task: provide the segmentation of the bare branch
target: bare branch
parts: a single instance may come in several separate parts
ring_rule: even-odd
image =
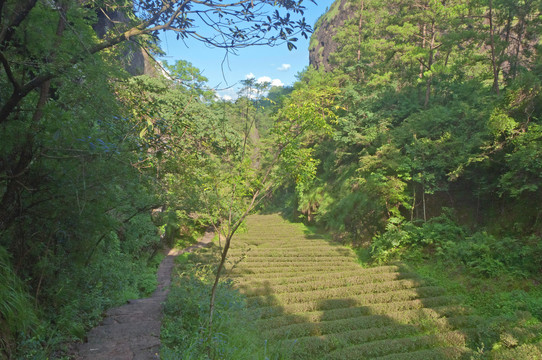
[[[209,7],[216,8],[227,8],[234,7],[245,4],[250,2],[253,6],[252,0],[242,0],[234,3],[228,4],[224,4],[210,3],[207,1],[191,0],[191,2]]]

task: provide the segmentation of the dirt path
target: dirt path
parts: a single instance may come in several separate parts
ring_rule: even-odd
[[[183,250],[171,250],[160,265],[157,273],[158,287],[151,297],[130,301],[125,305],[109,310],[101,325],[91,330],[87,336],[87,342],[77,346],[77,354],[76,359],[111,360],[142,360],[159,359],[160,337],[160,332],[162,312],[162,304],[166,299],[171,281],[171,274],[174,264],[175,257],[185,252],[190,252],[196,249],[209,245],[214,235],[213,232],[207,231],[198,243]]]

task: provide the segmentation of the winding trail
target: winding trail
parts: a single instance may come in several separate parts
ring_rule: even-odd
[[[110,309],[101,324],[89,332],[87,336],[87,342],[77,345],[77,354],[76,359],[111,360],[144,360],[159,359],[160,337],[160,332],[162,312],[162,303],[166,300],[171,282],[171,275],[176,256],[186,252],[190,252],[209,245],[214,235],[213,231],[207,231],[197,244],[182,250],[171,249],[160,265],[157,272],[158,286],[154,293],[148,298],[129,301],[126,305]]]

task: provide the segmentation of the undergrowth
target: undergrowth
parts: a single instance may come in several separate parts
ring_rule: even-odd
[[[7,251],[0,245],[0,300],[0,333],[0,358],[3,358],[4,354],[10,354],[14,352],[14,340],[11,334],[20,334],[24,336],[34,329],[38,323],[36,311],[30,297],[24,290],[24,284],[16,275],[13,271]]]
[[[84,266],[66,261],[71,255],[59,249],[56,254],[35,265],[42,271],[43,280],[38,288],[39,297],[36,290],[32,291],[28,284],[20,280],[24,273],[16,274],[6,251],[0,244],[0,358],[19,359],[67,359],[70,352],[70,344],[84,339],[86,332],[101,321],[107,309],[124,304],[128,300],[149,296],[157,287],[156,270],[164,256],[157,252],[145,254],[146,248],[141,245],[144,241],[153,244],[159,241],[150,224],[145,223],[138,219],[140,227],[148,231],[147,235],[143,230],[133,235],[128,228],[126,239],[121,240],[113,233],[95,253],[94,259]]]
[[[539,346],[542,339],[542,289],[540,285],[540,269],[542,269],[542,244],[531,236],[525,238],[502,235],[496,235],[483,231],[472,232],[456,223],[452,213],[449,209],[441,215],[421,224],[405,223],[389,228],[388,231],[376,237],[370,249],[358,249],[357,254],[370,264],[384,264],[400,260],[406,265],[408,270],[418,273],[427,283],[444,288],[448,294],[460,297],[463,303],[471,308],[475,314],[482,319],[475,329],[476,336],[471,338],[470,348],[477,351],[478,358],[505,358],[516,346],[523,346],[517,358],[536,358],[536,350],[530,349],[530,343]],[[511,333],[518,330],[530,332],[534,329],[524,343]]]
[[[107,308],[123,305],[127,300],[140,298],[149,296],[157,287],[156,270],[163,256],[157,255],[151,259],[137,262],[128,257],[110,257],[76,272],[64,271],[59,278],[59,282],[50,296],[55,298],[55,302],[48,304],[40,313],[40,319],[31,330],[25,333],[20,333],[16,350],[11,357],[15,359],[67,359],[68,343],[83,339],[87,331],[101,321]],[[30,311],[32,305],[24,311]]]
[[[255,320],[254,314],[247,311],[248,307],[245,297],[232,287],[232,280],[221,280],[217,292],[212,332],[210,336],[208,329],[209,303],[210,294],[216,268],[218,249],[214,247],[210,249],[203,249],[194,254],[183,254],[177,258],[177,273],[173,286],[165,304],[161,333],[161,359],[242,359],[269,359],[282,358],[279,351],[259,336],[251,325]]]
[[[441,261],[408,261],[407,266],[424,278],[428,282],[446,289],[448,294],[460,297],[462,303],[468,306],[481,319],[475,330],[475,336],[471,338],[470,348],[476,350],[480,359],[493,358],[502,358],[494,353],[503,350],[510,350],[523,343],[513,332],[534,332],[526,339],[526,344],[542,342],[542,289],[529,281],[522,281],[510,276],[499,278],[480,278],[464,272]],[[519,357],[516,359],[531,358],[537,358],[532,353],[523,355],[532,357]]]

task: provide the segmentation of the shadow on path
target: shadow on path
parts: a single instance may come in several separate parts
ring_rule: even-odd
[[[171,249],[160,265],[157,272],[158,286],[154,293],[148,298],[128,301],[128,304],[108,310],[106,316],[100,325],[91,330],[87,335],[87,342],[76,346],[76,359],[111,360],[142,360],[159,359],[161,318],[162,314],[162,303],[166,300],[171,282],[171,273],[174,266],[174,261],[177,256],[183,253],[192,251],[209,245],[214,235],[213,231],[207,231],[198,243],[182,250]]]

